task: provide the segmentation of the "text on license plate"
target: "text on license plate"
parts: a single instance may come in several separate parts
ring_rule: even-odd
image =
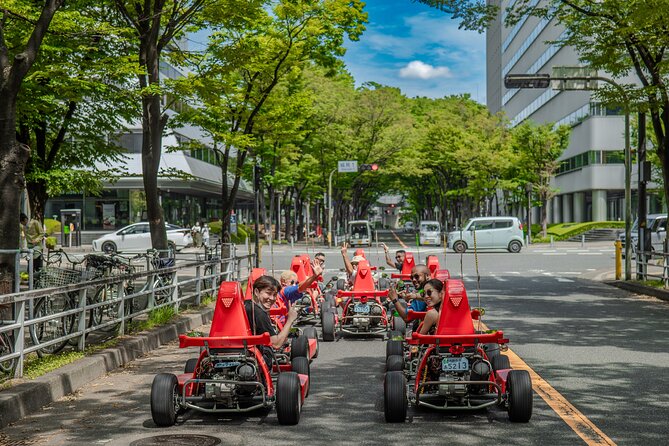
[[[445,371],[458,371],[456,372],[467,371],[469,368],[469,363],[467,359],[463,357],[451,357],[447,358],[443,358],[442,363],[442,370]]]
[[[368,304],[355,304],[354,309],[355,312],[358,313],[364,313],[366,314],[370,312],[370,309]]]

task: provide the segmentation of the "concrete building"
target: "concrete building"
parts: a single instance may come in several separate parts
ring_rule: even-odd
[[[551,73],[553,66],[579,66],[578,56],[573,48],[547,43],[559,39],[565,29],[550,20],[527,16],[512,28],[504,27],[505,9],[517,0],[493,0],[500,6],[502,12],[486,33],[487,59],[487,105],[493,114],[503,109],[514,126],[529,118],[538,123],[551,122],[573,126],[569,146],[560,159],[561,164],[552,182],[553,188],[560,190],[547,209],[550,223],[616,220],[624,220],[624,117],[621,110],[607,108],[594,100],[590,91],[555,91],[551,89],[504,89],[503,78],[510,73],[518,74]],[[632,178],[633,200],[632,207],[636,210],[636,195],[637,169],[633,168]],[[661,206],[655,196],[649,200],[648,213],[659,211]],[[532,221],[537,222],[538,212],[535,208]],[[544,0],[532,0],[536,4]],[[524,215],[519,209],[517,214]]]

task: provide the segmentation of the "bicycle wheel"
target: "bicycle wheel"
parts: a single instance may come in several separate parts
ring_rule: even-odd
[[[118,302],[114,302],[110,304],[97,307],[92,310],[92,314],[91,318],[92,326],[99,326],[106,322],[117,319],[119,317],[118,310]],[[94,299],[94,303],[98,303],[108,301],[112,301],[118,297],[117,286],[112,284],[108,284],[100,287],[96,292]],[[105,326],[98,330],[109,333],[117,331],[120,325],[120,321],[118,323]]]
[[[170,301],[173,290],[170,286],[172,283],[172,274],[163,274],[157,276],[154,282],[153,288],[157,290],[154,293],[154,302],[156,306],[161,305],[166,302]]]
[[[30,332],[33,342],[37,345],[51,341],[70,333],[74,325],[75,315],[70,315],[57,318],[53,318],[43,322],[31,325]],[[72,302],[67,295],[55,295],[49,297],[40,299],[36,305],[34,311],[34,317],[39,318],[69,310],[73,308]],[[41,357],[47,354],[53,354],[58,352],[63,349],[69,340],[60,340],[60,341],[37,350],[38,355]]]
[[[13,342],[8,333],[4,332],[0,334],[0,356],[4,356],[13,352]],[[13,371],[16,364],[16,359],[8,359],[10,360],[0,361],[0,372],[5,374],[9,374]]]

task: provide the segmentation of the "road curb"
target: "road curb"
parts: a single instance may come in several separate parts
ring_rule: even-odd
[[[150,331],[121,339],[118,345],[95,353],[28,382],[22,383],[9,389],[0,392],[0,429],[26,416],[38,411],[44,406],[74,392],[86,384],[168,343],[178,339],[178,335],[212,321],[213,308],[206,308],[196,313],[186,314],[172,323],[154,329]]]
[[[624,290],[640,294],[652,296],[658,298],[662,300],[669,301],[669,291],[652,287],[647,286],[632,282],[620,281],[605,281],[604,283],[611,285]]]

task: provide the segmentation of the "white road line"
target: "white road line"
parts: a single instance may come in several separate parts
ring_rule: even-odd
[[[495,275],[491,275],[489,276],[500,282],[504,282],[508,281],[507,279],[500,277],[499,277]]]
[[[565,256],[569,253],[560,253],[554,252],[556,253],[544,253],[541,255],[548,256]]]
[[[572,283],[575,281],[570,279],[560,277],[556,277],[556,280],[559,282],[563,282]]]
[[[553,276],[553,273],[549,272],[548,272],[541,273],[545,276]]]
[[[599,252],[585,252],[581,253],[578,253],[578,255],[603,255],[603,253]]]
[[[562,275],[580,275],[583,273],[581,272],[558,272],[555,274]],[[590,270],[594,271],[594,269],[588,269],[590,272]]]
[[[521,273],[517,271],[511,271],[509,272],[505,272],[505,274],[509,274],[520,275]]]

